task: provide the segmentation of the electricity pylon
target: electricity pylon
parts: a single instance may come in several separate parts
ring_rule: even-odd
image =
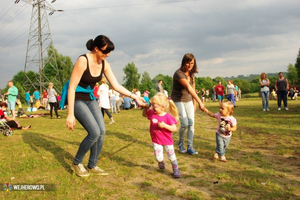
[[[23,85],[24,89],[38,89],[42,93],[43,88],[46,88],[49,82],[53,82],[56,89],[59,88],[59,92],[61,87],[61,83],[59,79],[59,72],[57,64],[49,25],[47,12],[49,11],[49,15],[51,15],[56,11],[63,11],[61,10],[56,10],[45,0],[23,0],[23,1],[32,5],[32,10],[30,26],[27,46],[27,50],[26,54],[24,71],[25,79]],[[26,74],[30,71],[37,72],[39,76],[34,80]],[[19,3],[21,0],[16,0],[15,3]],[[51,2],[54,4],[55,0]]]

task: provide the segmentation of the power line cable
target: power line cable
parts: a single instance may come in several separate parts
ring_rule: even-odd
[[[9,11],[13,8],[14,4],[0,17],[1,20],[3,16]],[[7,9],[6,8],[9,4],[8,3],[6,7],[5,5],[5,7],[3,10]]]
[[[178,1],[161,2],[156,2],[142,3],[136,4],[120,5],[114,5],[108,6],[94,7],[86,8],[70,9],[66,9],[63,11],[76,11],[80,10],[97,9],[111,8],[122,7],[128,7],[139,6],[152,5],[161,4],[178,3],[190,1],[203,1],[201,0],[180,0]]]
[[[16,38],[1,48],[0,50],[4,49],[6,47],[19,38],[23,35],[28,32],[27,30],[24,32]]]
[[[9,36],[11,35],[15,32],[20,28],[22,27],[30,21],[29,19],[26,23],[24,23],[13,31],[14,32],[9,33],[6,37],[2,38],[0,41],[1,42]]]
[[[28,8],[25,6],[24,5],[23,10],[22,9],[20,13],[19,11],[17,12],[18,14],[13,17],[8,21],[1,26],[0,29],[0,30],[5,27],[5,26],[19,15],[26,9],[24,8]]]

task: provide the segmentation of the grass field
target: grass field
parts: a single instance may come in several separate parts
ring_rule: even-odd
[[[107,130],[103,148],[99,158],[98,165],[111,174],[107,176],[91,176],[87,178],[80,178],[73,174],[70,168],[79,145],[86,134],[85,130],[77,123],[74,131],[68,131],[65,125],[66,111],[59,111],[63,119],[52,119],[48,116],[28,119],[18,119],[23,126],[31,124],[32,128],[26,131],[15,130],[13,136],[7,137],[0,135],[1,150],[0,155],[0,181],[4,189],[0,193],[0,199],[143,199],[258,199],[300,199],[300,101],[288,101],[290,111],[277,111],[276,101],[270,101],[270,112],[262,112],[261,99],[241,99],[237,104],[234,113],[238,123],[238,130],[234,132],[226,155],[228,161],[225,163],[213,160],[213,155],[215,147],[215,131],[218,121],[197,110],[195,121],[194,147],[200,154],[194,155],[180,154],[175,144],[176,154],[183,177],[179,179],[172,178],[172,166],[165,155],[166,169],[163,171],[159,170],[153,155],[151,140],[149,134],[149,123],[147,119],[142,117],[142,110],[121,111],[121,114],[114,115],[115,123],[108,126],[108,119],[105,115],[105,121]],[[55,191],[5,191],[4,183],[17,184],[54,184]],[[204,105],[213,112],[218,112],[218,103],[208,102]],[[174,133],[174,143],[177,144],[178,138],[178,133]],[[88,154],[83,163],[86,167]]]

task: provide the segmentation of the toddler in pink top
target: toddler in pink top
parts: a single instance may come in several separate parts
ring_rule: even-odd
[[[173,178],[181,178],[180,172],[178,168],[178,164],[174,149],[172,136],[172,132],[176,131],[177,129],[176,125],[177,123],[176,119],[178,119],[178,111],[173,101],[168,99],[166,95],[162,93],[158,93],[150,99],[151,107],[144,107],[143,116],[148,118],[150,121],[150,133],[153,145],[154,152],[155,158],[158,163],[159,169],[165,169],[165,166],[163,154],[163,148],[164,148],[170,161],[172,163],[173,173],[174,171]],[[171,114],[166,111],[170,110]]]

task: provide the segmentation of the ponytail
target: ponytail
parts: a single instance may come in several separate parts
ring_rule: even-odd
[[[90,51],[92,51],[94,48],[94,41],[95,40],[92,39],[88,40],[88,42],[86,44],[87,49]]]
[[[179,120],[178,109],[173,101],[174,100],[169,100],[169,109],[171,113],[177,121]]]

